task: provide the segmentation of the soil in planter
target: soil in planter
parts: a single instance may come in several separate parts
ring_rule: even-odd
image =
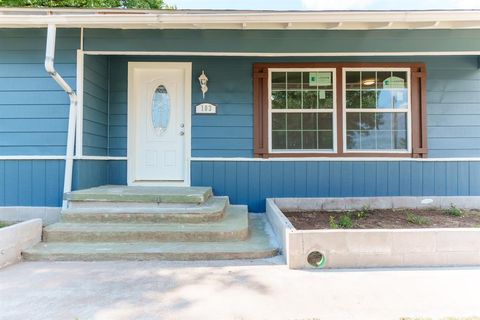
[[[382,210],[378,209],[364,210],[355,211],[319,211],[297,212],[284,212],[285,215],[295,227],[300,230],[344,228],[347,229],[369,229],[438,228],[480,228],[480,211],[464,211],[462,216],[452,216],[441,210],[422,210],[402,209],[396,210],[388,209]],[[346,222],[344,216],[349,216],[352,225],[347,227],[341,225],[341,221]]]

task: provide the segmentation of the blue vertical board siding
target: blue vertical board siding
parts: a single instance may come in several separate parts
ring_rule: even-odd
[[[65,154],[69,107],[69,100],[67,95],[47,73],[44,68],[46,37],[46,28],[44,29],[0,29],[0,155],[60,155]],[[76,88],[76,52],[80,44],[80,31],[76,29],[58,29],[57,34],[55,63],[57,70],[74,89]]]
[[[108,155],[108,117],[109,71],[109,67],[108,56],[92,55],[84,55],[84,72],[83,95],[83,155],[104,156]]]
[[[463,162],[453,161],[398,161],[394,160],[384,161],[299,161],[206,161],[192,161],[192,186],[212,186],[217,195],[229,196],[232,204],[247,204],[251,212],[263,212],[265,208],[265,199],[271,197],[342,197],[375,196],[480,196],[480,161]],[[328,181],[320,178],[314,180],[310,177],[322,177],[317,174],[329,170],[330,174]],[[226,175],[224,179],[219,178],[222,174]],[[222,194],[219,190],[226,190]],[[216,177],[212,181],[211,176]],[[330,183],[334,187],[328,187]]]
[[[55,207],[61,205],[63,189],[63,183],[64,161],[60,160],[0,160],[0,206],[44,206]]]
[[[75,190],[83,189],[109,184],[109,169],[108,171],[109,161],[93,160],[80,160],[74,162],[73,178],[73,182],[72,189]]]

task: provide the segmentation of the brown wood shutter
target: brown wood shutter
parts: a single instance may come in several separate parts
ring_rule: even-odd
[[[426,158],[428,153],[427,143],[427,115],[426,92],[426,71],[424,65],[416,66],[411,68],[411,83],[412,115],[412,157],[417,158]]]
[[[268,157],[268,82],[268,69],[265,65],[255,64],[253,70],[253,78],[254,108],[253,115],[254,137],[254,157]]]

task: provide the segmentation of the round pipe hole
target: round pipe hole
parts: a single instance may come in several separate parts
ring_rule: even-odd
[[[318,251],[313,251],[309,253],[307,257],[307,261],[309,264],[311,266],[315,268],[323,268],[326,262],[326,258],[325,258],[324,254]]]

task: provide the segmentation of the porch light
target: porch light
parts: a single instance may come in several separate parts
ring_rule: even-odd
[[[203,69],[201,74],[198,79],[200,83],[201,89],[203,95],[203,99],[205,99],[205,94],[208,90],[207,81],[208,83],[208,78],[205,74]]]

